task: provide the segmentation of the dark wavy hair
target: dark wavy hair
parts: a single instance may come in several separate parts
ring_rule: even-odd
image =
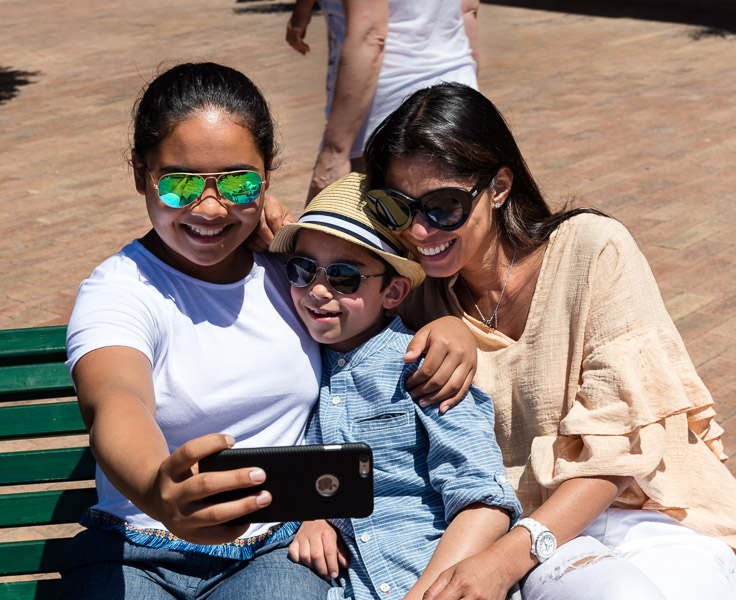
[[[158,75],[142,92],[133,109],[133,150],[143,159],[160,144],[173,128],[196,112],[211,108],[219,109],[229,114],[240,124],[250,131],[263,158],[266,172],[276,168],[275,162],[278,150],[275,140],[275,127],[267,102],[256,85],[247,77],[237,70],[211,62],[179,64]]]
[[[385,175],[393,157],[426,156],[436,163],[442,175],[460,179],[486,177],[492,178],[501,166],[507,166],[513,173],[513,183],[507,199],[499,209],[499,226],[508,239],[519,249],[533,249],[544,243],[561,222],[579,213],[588,212],[603,214],[594,209],[583,208],[553,212],[547,204],[522,155],[505,120],[493,103],[478,91],[459,83],[442,83],[415,92],[379,125],[369,138],[364,152],[369,189],[384,186]]]

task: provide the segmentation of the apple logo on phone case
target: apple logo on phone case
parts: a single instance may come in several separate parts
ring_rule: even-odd
[[[336,476],[329,474],[324,474],[317,478],[315,485],[317,491],[321,496],[328,497],[335,494],[339,486],[339,480]]]

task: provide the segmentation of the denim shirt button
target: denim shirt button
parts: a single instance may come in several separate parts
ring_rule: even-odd
[[[339,396],[336,396],[332,398],[331,401],[333,405],[338,405],[341,401],[341,400]]]
[[[388,593],[390,590],[390,585],[386,583],[383,583],[379,586],[381,591]]]
[[[343,358],[339,358],[337,361],[337,365],[340,367],[342,367],[346,364],[346,360]]]
[[[367,533],[363,533],[360,538],[362,542],[367,543],[370,539],[370,534]]]

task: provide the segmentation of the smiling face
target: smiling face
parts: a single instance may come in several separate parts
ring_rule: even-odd
[[[452,231],[443,231],[433,227],[417,212],[414,217],[411,226],[398,234],[404,243],[410,247],[429,277],[449,277],[470,265],[481,262],[489,247],[497,238],[492,220],[491,199],[503,202],[508,192],[496,195],[490,186],[476,197],[469,217],[461,227]],[[427,157],[422,155],[410,157],[395,157],[391,159],[385,179],[385,185],[416,198],[433,190],[446,187],[459,187],[470,189],[475,183],[443,176],[438,166]],[[499,178],[505,177],[505,171],[499,171]]]
[[[146,245],[160,258],[183,273],[202,280],[218,283],[237,281],[249,272],[253,258],[243,245],[244,240],[252,233],[259,223],[268,176],[265,172],[263,157],[256,147],[252,134],[227,113],[215,108],[195,113],[172,129],[156,148],[143,157],[133,156],[137,191],[145,196],[148,213],[156,236],[147,236]],[[168,173],[180,172],[199,173],[217,173],[238,170],[255,170],[263,176],[264,184],[260,196],[251,204],[237,205],[224,199],[217,189],[215,179],[208,179],[202,195],[190,205],[179,208],[167,207],[159,197],[153,182]]]
[[[300,317],[305,324],[314,340],[340,352],[347,352],[354,349],[381,331],[384,326],[385,310],[397,306],[409,291],[408,279],[396,276],[384,289],[382,276],[363,279],[358,290],[353,294],[345,295],[337,292],[328,284],[324,270],[319,270],[317,277],[306,287],[291,287],[292,299]],[[347,263],[358,267],[362,275],[384,274],[387,265],[370,251],[358,245],[320,231],[304,228],[299,233],[293,255],[311,258],[322,267],[335,263]]]

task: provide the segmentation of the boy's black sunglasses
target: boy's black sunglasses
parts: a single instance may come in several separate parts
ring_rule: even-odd
[[[346,263],[333,263],[324,268],[315,261],[305,257],[291,257],[286,263],[287,277],[291,285],[302,288],[310,285],[317,277],[320,270],[324,270],[328,284],[338,293],[348,295],[356,293],[361,285],[363,279],[381,276],[385,273],[363,275],[356,266]]]
[[[378,219],[388,228],[395,231],[403,231],[411,225],[415,212],[419,212],[431,226],[446,231],[456,230],[466,222],[471,211],[474,198],[493,182],[492,178],[482,177],[470,191],[457,187],[450,187],[433,190],[416,199],[396,190],[389,188],[374,189],[367,192],[370,205]]]

